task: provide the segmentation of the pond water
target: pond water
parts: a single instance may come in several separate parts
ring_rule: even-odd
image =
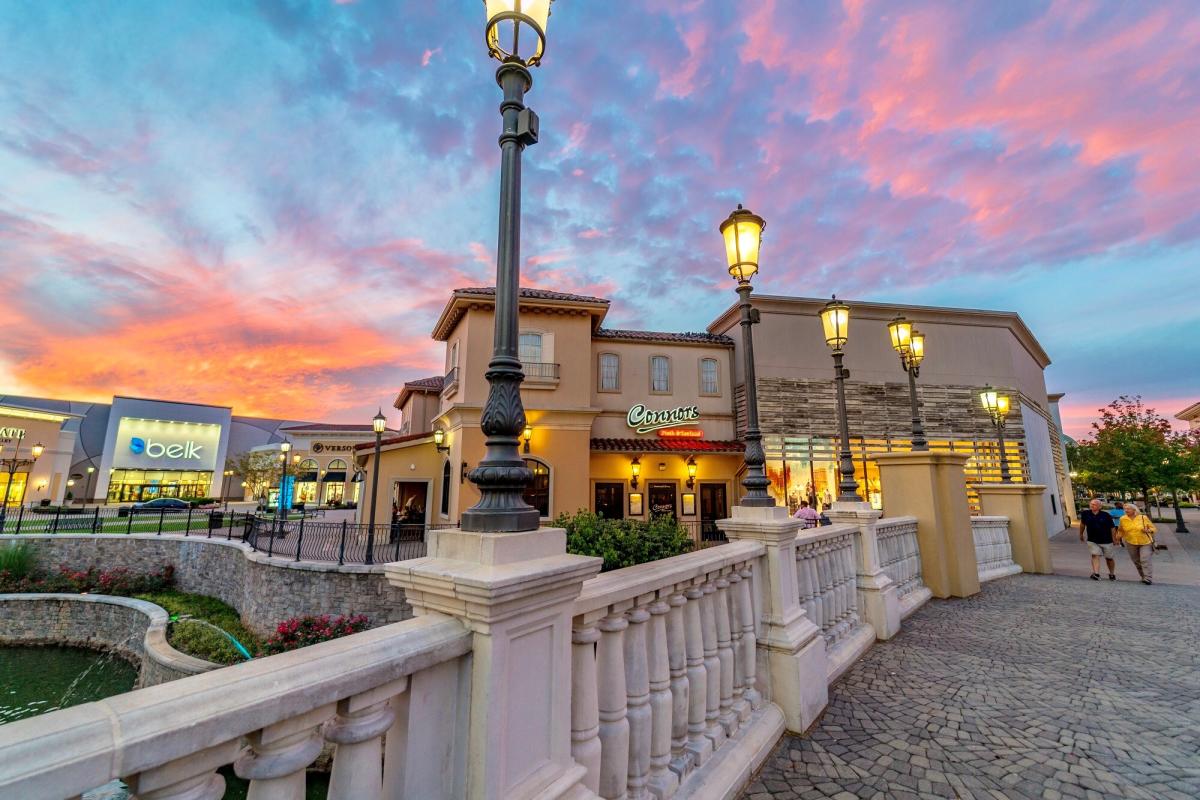
[[[0,724],[108,697],[131,690],[137,679],[137,670],[117,656],[81,648],[57,646],[0,646]]]

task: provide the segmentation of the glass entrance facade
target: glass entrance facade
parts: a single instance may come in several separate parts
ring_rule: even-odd
[[[11,487],[9,482],[10,476],[6,470],[0,473],[0,505],[7,496],[8,505],[13,506],[20,504],[25,494],[28,476],[27,472],[15,472],[11,475]]]
[[[211,488],[213,472],[209,471],[158,471],[123,469],[114,469],[111,474],[108,491],[108,502],[114,503],[125,502],[143,502],[160,497],[191,498],[207,497]]]

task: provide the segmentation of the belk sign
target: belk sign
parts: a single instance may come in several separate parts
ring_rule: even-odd
[[[165,456],[169,458],[201,459],[200,452],[204,447],[191,440],[184,443],[164,444],[164,443],[138,437],[131,437],[130,444],[130,450],[137,455],[143,453],[152,458],[160,458]]]
[[[113,461],[113,468],[157,470],[210,471],[215,469],[218,452],[220,448],[221,426],[216,424],[143,419],[123,416],[119,422]]]
[[[672,409],[660,410],[647,409],[644,404],[638,404],[630,408],[627,414],[627,426],[636,430],[637,433],[647,433],[655,430],[691,424],[700,419],[700,412],[698,406],[694,405],[677,407]]]

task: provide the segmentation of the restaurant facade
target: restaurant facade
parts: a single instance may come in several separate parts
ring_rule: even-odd
[[[700,332],[680,333],[606,328],[607,299],[522,288],[519,311],[519,353],[525,373],[521,394],[529,424],[522,438],[522,453],[534,476],[525,496],[545,520],[585,508],[612,518],[646,519],[653,514],[671,514],[701,535],[710,533],[740,497],[745,413],[737,308],[732,306]],[[1000,456],[996,434],[977,394],[988,383],[1012,394],[1013,406],[1006,432],[1006,454],[1014,479],[1047,485],[1044,499],[1048,528],[1058,531],[1065,523],[1060,497],[1071,497],[1059,428],[1042,373],[1050,360],[1017,314],[1012,313],[855,302],[846,357],[852,453],[864,499],[887,511],[871,454],[912,448],[907,377],[889,343],[886,324],[902,313],[926,333],[927,353],[918,387],[926,430],[933,448],[969,453],[967,482],[998,481]],[[454,290],[434,327],[432,337],[445,346],[444,374],[406,383],[396,400],[402,418],[399,435],[384,438],[375,518],[451,526],[479,497],[467,474],[485,454],[479,420],[489,390],[484,375],[492,351],[494,292],[489,287]],[[756,295],[755,359],[761,421],[773,496],[792,510],[804,499],[823,510],[836,495],[836,425],[832,363],[820,329],[819,312],[824,300]],[[373,444],[356,447],[358,466],[371,474]]]

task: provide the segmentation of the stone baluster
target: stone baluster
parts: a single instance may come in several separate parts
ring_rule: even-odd
[[[610,613],[598,622],[601,635],[598,645],[597,662],[599,736],[601,744],[601,758],[598,793],[603,798],[616,799],[625,798],[628,777],[630,730],[627,715],[626,677],[624,659],[624,635],[629,623],[622,612],[610,609]]]
[[[248,800],[304,800],[306,788],[306,768],[318,757],[323,745],[320,726],[333,712],[333,706],[327,706],[293,719],[274,724],[248,735],[249,750],[234,762],[234,770],[239,777],[249,780]]]
[[[715,592],[712,598],[716,628],[717,654],[720,667],[720,684],[718,721],[727,736],[732,736],[738,728],[738,716],[733,710],[734,680],[734,655],[730,623],[728,598],[730,585],[726,574],[722,574],[714,580]]]
[[[803,565],[807,590],[807,596],[804,604],[806,614],[815,625],[823,630],[824,605],[821,593],[819,566],[816,548],[810,546],[803,549]]]
[[[739,725],[748,718],[750,709],[744,695],[746,682],[745,666],[743,656],[741,615],[739,607],[741,586],[743,579],[740,573],[740,565],[735,565],[726,577],[730,586],[728,594],[729,618],[734,669],[733,712],[737,717]]]
[[[597,691],[597,664],[596,645],[601,635],[594,622],[580,617],[575,620],[572,632],[572,715],[571,750],[572,758],[588,771],[582,784],[593,793],[598,793],[601,761],[601,742],[599,736],[599,713]]]
[[[646,635],[650,612],[643,606],[636,606],[626,613],[629,625],[624,637],[624,664],[626,683],[626,716],[629,727],[629,750],[627,780],[627,797],[631,800],[641,800],[648,796],[647,787],[652,727],[652,712],[650,701],[649,668]]]
[[[753,598],[754,594],[753,567],[748,562],[738,571],[743,580],[739,583],[738,608],[742,630],[742,650],[740,656],[745,685],[743,695],[751,710],[759,708],[761,701],[761,694],[757,688],[757,644],[756,623],[757,617]]]
[[[855,537],[847,536],[842,552],[844,567],[844,588],[848,613],[849,624],[851,627],[857,624],[860,619],[856,586],[856,564],[857,560],[855,552]]]
[[[721,692],[721,663],[717,653],[717,639],[715,605],[715,575],[708,575],[702,586],[701,611],[704,664],[707,675],[706,692],[706,726],[705,735],[712,740],[714,750],[720,747],[726,738],[724,730],[719,723]]]
[[[671,770],[681,781],[690,771],[693,756],[684,750],[688,739],[689,687],[684,607],[689,603],[683,593],[676,588],[671,590],[668,602],[670,609],[666,618],[667,643],[672,701],[671,710]]]
[[[215,772],[218,768],[233,761],[241,749],[241,739],[235,739],[181,758],[124,779],[131,794],[139,800],[220,800],[224,795],[226,786],[224,777]]]
[[[813,602],[814,594],[807,563],[808,557],[808,549],[804,547],[797,547],[796,552],[796,566],[798,597],[798,602],[804,609],[807,616],[816,622],[815,609]]]
[[[824,544],[818,544],[812,550],[813,554],[815,578],[814,589],[815,596],[819,598],[818,616],[815,621],[828,641],[830,629],[830,621],[833,615],[833,599],[828,595],[829,581],[827,555]]]
[[[665,590],[647,607],[651,617],[647,629],[646,643],[649,668],[649,683],[650,707],[652,716],[648,786],[653,795],[661,800],[673,795],[678,786],[678,777],[669,767],[672,755],[673,698],[671,688],[672,679],[667,628],[667,619],[671,609],[667,599],[672,590]]]
[[[337,704],[337,715],[323,725],[323,732],[326,740],[336,745],[327,800],[383,800],[383,780],[382,737],[391,727],[397,717],[390,700],[407,689],[407,677],[399,680],[341,701]]]
[[[713,751],[713,742],[706,736],[707,674],[704,657],[703,623],[701,610],[703,591],[700,585],[694,584],[686,590],[687,604],[684,609],[686,625],[687,677],[689,684],[688,737],[687,750],[692,754],[695,767],[702,766]]]

